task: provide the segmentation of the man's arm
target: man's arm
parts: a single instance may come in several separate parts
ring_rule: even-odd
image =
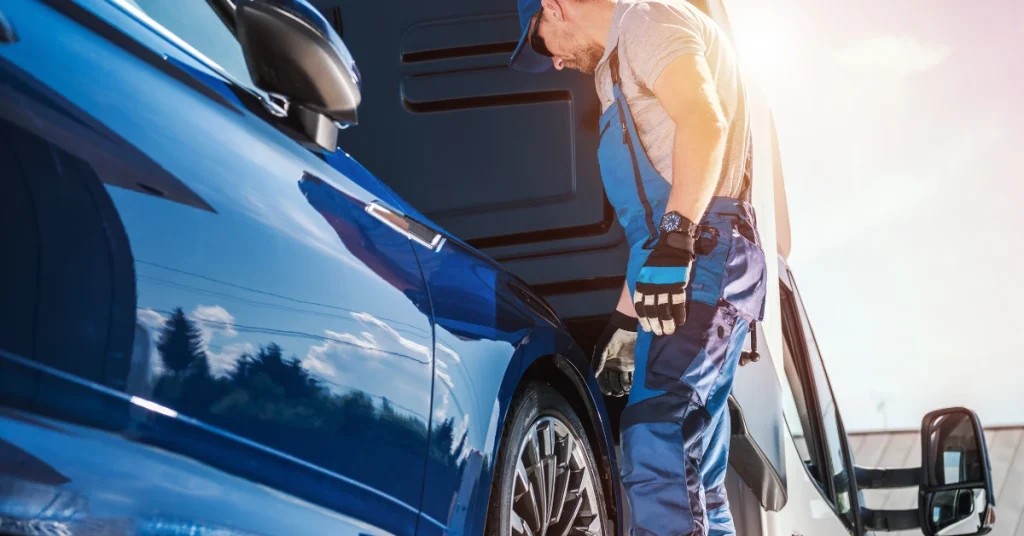
[[[695,54],[684,54],[671,61],[658,76],[654,85],[654,93],[675,124],[672,170],[673,183],[665,212],[677,211],[695,223],[699,223],[715,192],[720,176],[727,135],[727,124],[709,67],[703,55]]]
[[[628,284],[624,283],[616,309],[619,312],[628,316],[633,317],[637,316],[633,302],[628,289]]]
[[[673,152],[673,185],[665,212],[677,211],[694,222],[699,222],[715,192],[720,174],[727,133],[727,126],[705,57],[697,54],[683,54],[668,64],[657,78],[654,87],[655,95],[676,125]],[[635,306],[628,290],[628,286],[624,284],[616,310],[630,316],[636,316]]]

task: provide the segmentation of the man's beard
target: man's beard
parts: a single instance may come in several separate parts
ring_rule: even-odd
[[[575,53],[570,67],[585,74],[593,74],[604,51],[597,47],[589,47],[583,46],[576,55]]]

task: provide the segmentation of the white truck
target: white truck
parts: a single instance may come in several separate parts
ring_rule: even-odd
[[[321,0],[314,2],[340,32],[362,67],[367,92],[390,93],[391,99],[366,99],[359,113],[374,117],[355,132],[340,134],[343,146],[431,219],[495,259],[531,285],[563,319],[584,352],[591,349],[618,297],[626,263],[626,243],[602,188],[596,159],[597,121],[600,111],[591,78],[571,72],[553,72],[538,76],[514,72],[504,66],[519,34],[513,0],[453,0],[425,3],[402,0],[386,18],[370,3],[348,0]],[[760,361],[746,364],[738,372],[732,399],[733,437],[728,490],[738,533],[743,536],[839,536],[916,529],[925,534],[986,534],[995,516],[987,449],[976,414],[965,408],[953,408],[928,415],[923,422],[921,468],[879,469],[857,466],[794,276],[786,261],[792,246],[782,164],[771,108],[755,85],[748,82],[754,145],[753,198],[765,252],[778,258],[769,264],[770,285],[765,320],[757,325]],[[864,489],[919,487],[919,508],[905,511],[873,511],[862,506]],[[731,33],[730,24],[722,0],[690,0]],[[406,151],[402,159],[379,145],[380,139],[394,139]],[[614,423],[623,400],[607,398]]]

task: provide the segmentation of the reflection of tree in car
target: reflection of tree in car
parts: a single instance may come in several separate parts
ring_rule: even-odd
[[[340,469],[356,477],[385,474],[395,465],[392,457],[356,452],[360,445],[377,445],[403,453],[416,453],[416,445],[426,444],[427,426],[423,420],[396,408],[386,399],[379,403],[361,390],[334,391],[307,371],[296,356],[287,357],[282,347],[272,342],[261,346],[254,352],[243,353],[226,374],[218,376],[212,374],[204,351],[197,321],[177,307],[164,326],[157,343],[163,370],[154,387],[154,400],[183,413],[301,458],[330,461],[323,464],[329,469]],[[430,456],[449,466],[459,466],[460,444],[466,440],[465,433],[456,438],[454,419],[448,418],[429,431]]]

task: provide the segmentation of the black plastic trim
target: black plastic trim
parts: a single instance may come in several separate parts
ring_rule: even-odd
[[[745,420],[743,411],[735,397],[731,393],[728,400],[732,423],[732,432],[729,456],[730,464],[759,500],[763,508],[768,511],[779,511],[788,503],[788,493],[785,482],[775,469],[772,463],[752,436]]]
[[[920,528],[919,509],[907,510],[881,510],[861,509],[860,516],[865,529],[872,531],[879,531],[884,532],[910,530]]]
[[[608,232],[615,223],[616,219],[614,209],[605,197],[602,219],[596,223],[538,231],[533,231],[467,240],[468,244],[477,249],[483,249],[576,238],[602,235]],[[558,285],[563,283],[551,284]]]
[[[401,59],[402,63],[408,64],[449,59],[495,54],[511,54],[517,46],[517,42],[500,42],[476,45],[462,46],[403,53]]]
[[[854,471],[858,488],[865,489],[875,489],[902,488],[919,486],[922,481],[922,469],[918,467],[893,469],[881,468],[870,468],[855,466]]]
[[[483,108],[529,104],[548,102],[570,102],[572,98],[570,91],[560,90],[491,95],[438,100],[417,102],[410,101],[403,97],[403,105],[410,111],[416,113],[432,113],[466,109]]]
[[[579,280],[567,281],[553,283],[537,284],[531,285],[532,289],[539,294],[546,296],[558,295],[600,290],[614,289],[618,289],[622,287],[625,280],[624,276],[609,276]]]

